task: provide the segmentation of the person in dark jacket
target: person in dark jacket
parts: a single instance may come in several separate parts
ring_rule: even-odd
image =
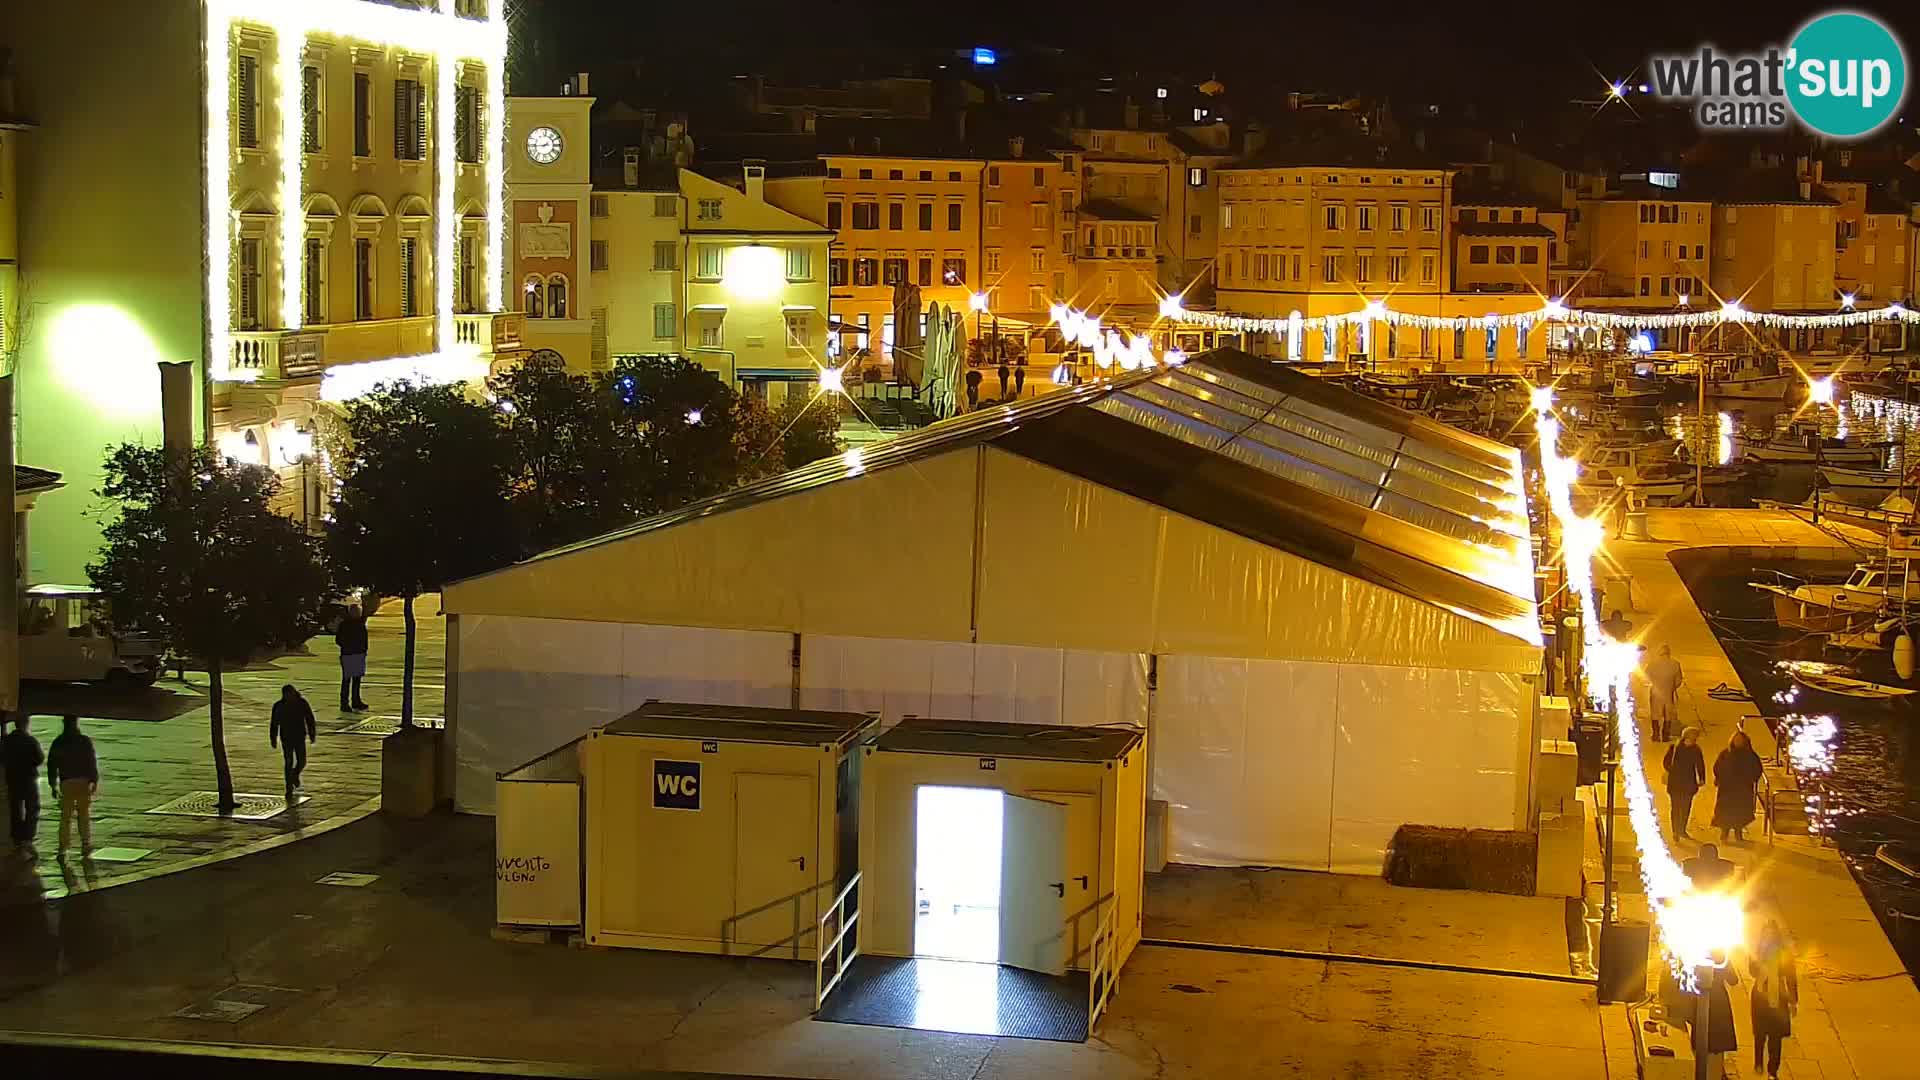
[[[358,604],[350,605],[335,631],[335,639],[339,650],[341,667],[340,708],[341,712],[364,711],[368,709],[361,695],[361,684],[365,674],[369,642],[366,621]]]
[[[7,791],[10,838],[16,850],[31,851],[39,819],[38,774],[43,758],[41,747],[29,732],[29,716],[23,712],[16,712],[11,719],[11,729],[0,740],[0,758],[4,763],[4,773]]]
[[[1764,1066],[1770,1079],[1779,1077],[1783,1040],[1791,1035],[1791,1021],[1798,1002],[1797,972],[1791,948],[1777,921],[1767,920],[1749,957],[1749,970],[1753,985],[1750,1002],[1754,1049],[1754,1068],[1756,1076]]]
[[[980,388],[983,378],[982,372],[976,368],[970,368],[965,375],[965,389],[969,410],[978,408]]]
[[[1764,774],[1763,762],[1752,748],[1750,737],[1743,731],[1736,731],[1730,739],[1729,746],[1718,755],[1713,767],[1716,796],[1713,824],[1721,830],[1721,842],[1726,842],[1730,833],[1734,840],[1744,841],[1744,828],[1755,820],[1755,802],[1757,786]]]
[[[1702,844],[1698,854],[1681,862],[1682,870],[1696,889],[1707,891],[1717,890],[1720,886],[1734,878],[1737,868],[1734,863],[1720,856],[1717,846],[1711,843]]]
[[[1708,1075],[1717,1077],[1726,1075],[1720,1056],[1739,1050],[1733,1009],[1727,988],[1740,982],[1724,953],[1717,951],[1711,955],[1715,965],[1708,969],[1709,973],[1702,981],[1702,989],[1707,996],[1708,1026],[1706,1041],[1709,1063]]]
[[[287,684],[283,686],[281,699],[272,706],[269,729],[270,746],[278,745],[284,756],[286,793],[290,802],[301,790],[301,773],[306,763],[308,743],[317,741],[317,728],[314,714],[309,704],[293,685]]]
[[[62,854],[68,849],[71,825],[77,819],[83,854],[92,851],[90,811],[98,787],[99,775],[95,750],[90,738],[80,731],[78,716],[69,714],[62,717],[63,731],[52,741],[47,760],[47,777],[49,786],[59,799],[61,811],[58,848]]]
[[[1666,772],[1666,788],[1669,794],[1673,829],[1676,839],[1688,836],[1692,803],[1699,790],[1705,785],[1706,771],[1703,752],[1698,743],[1700,728],[1687,726],[1682,732],[1679,741],[1667,749],[1663,761]]]

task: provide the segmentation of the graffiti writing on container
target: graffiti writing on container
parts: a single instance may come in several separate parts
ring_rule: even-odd
[[[551,863],[543,857],[535,856],[517,856],[496,858],[496,879],[501,882],[518,883],[525,883],[537,881],[539,874],[551,869]]]

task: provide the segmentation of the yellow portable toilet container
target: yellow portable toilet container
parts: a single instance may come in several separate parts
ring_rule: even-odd
[[[586,933],[589,944],[813,960],[818,914],[855,870],[860,760],[850,752],[877,721],[867,714],[653,702],[589,734],[580,752],[585,790]]]
[[[1143,733],[1132,727],[1062,727],[907,717],[862,751],[859,914],[862,953],[998,963],[1058,975],[1070,969],[1090,972],[1097,1000],[1140,940],[1145,802]]]

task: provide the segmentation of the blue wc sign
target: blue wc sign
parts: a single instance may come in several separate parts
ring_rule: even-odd
[[[701,766],[698,762],[655,759],[653,765],[653,807],[697,811],[701,808],[700,799]]]

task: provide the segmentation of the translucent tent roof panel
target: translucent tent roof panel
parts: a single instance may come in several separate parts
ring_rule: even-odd
[[[532,557],[542,561],[935,457],[987,443],[1474,619],[1532,643],[1539,641],[1519,451],[1227,348],[1194,356],[1178,367],[1142,369],[1008,405],[982,409],[879,444],[863,447],[636,523],[620,530]]]

